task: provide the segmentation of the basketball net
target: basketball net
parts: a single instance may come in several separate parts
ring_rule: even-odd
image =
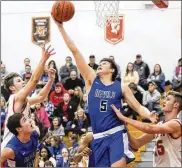
[[[96,22],[97,26],[102,28],[106,25],[107,26],[111,25],[113,23],[119,23],[119,1],[94,1],[95,5],[96,17]],[[110,17],[107,16],[112,16]]]

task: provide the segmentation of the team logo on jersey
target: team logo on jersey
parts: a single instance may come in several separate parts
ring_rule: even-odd
[[[124,38],[124,17],[123,15],[119,15],[119,20],[117,17],[117,19],[113,19],[114,18],[113,16],[107,16],[106,21],[106,23],[109,22],[110,24],[107,24],[105,25],[105,40],[113,44],[115,44],[123,40]],[[110,20],[112,20],[112,18],[113,20],[111,23],[110,22]]]

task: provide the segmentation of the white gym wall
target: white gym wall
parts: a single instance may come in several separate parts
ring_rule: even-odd
[[[162,67],[167,79],[171,79],[173,70],[177,63],[177,61],[181,56],[181,1],[169,1],[169,9],[162,10],[155,7],[152,9],[145,9],[144,1],[120,1],[120,14],[125,14],[124,29],[124,40],[114,46],[104,40],[104,30],[96,26],[95,22],[96,18],[93,1],[73,1],[76,11],[72,20],[64,24],[66,30],[70,36],[87,60],[90,54],[95,54],[97,63],[102,58],[110,55],[114,55],[118,64],[121,66],[122,72],[124,72],[127,64],[129,61],[134,62],[136,54],[140,54],[143,56],[143,60],[148,63],[152,71],[155,64],[159,63]],[[31,41],[32,17],[45,16],[50,16],[50,12],[52,7],[53,1],[1,1],[1,48],[2,50],[1,55],[1,59],[6,65],[9,72],[14,71],[18,72],[24,68],[23,63],[23,59],[26,57],[30,57],[32,68],[35,68],[41,56],[41,49]],[[51,19],[51,44],[55,49],[57,54],[52,57],[56,62],[59,69],[65,62],[65,57],[71,54],[64,43],[56,26]]]

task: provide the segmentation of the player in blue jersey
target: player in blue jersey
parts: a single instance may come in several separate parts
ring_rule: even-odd
[[[7,127],[12,134],[16,135],[7,143],[6,147],[2,150],[1,155],[1,163],[7,161],[7,166],[10,167],[33,167],[33,165],[38,144],[38,139],[40,134],[39,129],[36,125],[35,127],[35,123],[32,119],[28,119],[21,113],[16,113],[14,114],[8,118]]]
[[[54,20],[57,25],[60,32],[67,46],[70,50],[74,57],[79,70],[85,82],[86,90],[88,97],[88,104],[89,112],[93,134],[94,139],[93,142],[93,147],[95,158],[95,163],[96,167],[109,167],[107,166],[116,167],[125,167],[127,162],[134,159],[134,155],[129,149],[128,139],[124,123],[118,119],[116,115],[111,108],[111,104],[113,104],[118,108],[122,108],[121,102],[123,97],[129,106],[135,110],[139,115],[152,121],[156,123],[157,117],[155,113],[150,113],[150,111],[139,103],[135,98],[128,86],[124,85],[121,85],[121,83],[115,79],[117,75],[117,68],[115,63],[110,59],[105,59],[101,60],[98,68],[96,72],[90,67],[89,67],[81,53],[76,46],[69,37],[64,29],[62,23],[59,23]]]

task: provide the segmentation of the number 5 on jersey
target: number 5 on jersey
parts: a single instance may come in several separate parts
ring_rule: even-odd
[[[105,100],[101,100],[100,103],[100,112],[106,112],[107,110],[107,102],[109,101]]]

